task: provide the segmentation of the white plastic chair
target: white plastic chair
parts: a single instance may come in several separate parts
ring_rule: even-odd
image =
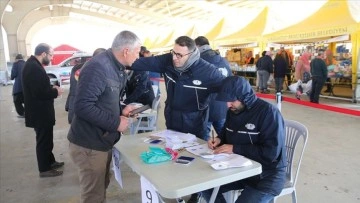
[[[286,181],[283,189],[279,195],[274,198],[275,199],[270,202],[274,203],[278,197],[290,194],[292,195],[292,202],[295,203],[297,202],[296,191],[295,185],[296,185],[304,150],[307,142],[308,135],[308,131],[307,127],[300,123],[296,121],[290,120],[285,120],[286,134],[285,140],[286,150],[287,159],[288,165],[286,169]],[[295,158],[295,152],[298,146],[301,147],[299,152]],[[300,140],[302,140],[302,144],[298,145]]]
[[[269,202],[274,203],[278,197],[289,194],[292,194],[292,202],[295,203],[297,202],[295,186],[296,185],[297,177],[299,173],[300,166],[303,154],[307,141],[308,133],[308,129],[302,124],[296,121],[289,120],[285,120],[285,142],[287,159],[288,165],[286,169],[286,182],[282,191],[279,195],[274,198],[275,199]],[[241,192],[240,190],[232,190],[234,191],[229,191],[223,194],[227,202],[235,202],[237,198]],[[299,146],[301,151],[297,158],[295,158],[295,151],[297,148],[300,140],[302,140],[302,145]]]
[[[133,121],[130,126],[130,135],[132,135],[137,134],[139,130],[154,131],[157,129],[158,112],[160,100],[160,95],[157,95],[153,101],[152,103],[152,107],[151,109],[139,114],[136,119],[133,119]]]

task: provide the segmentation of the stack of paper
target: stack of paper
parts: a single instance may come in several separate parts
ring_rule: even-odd
[[[198,145],[197,139],[195,135],[188,133],[183,133],[175,131],[169,130],[165,130],[153,134],[151,135],[163,138],[166,140],[166,147],[168,147],[172,149],[177,149],[184,148],[196,145]]]

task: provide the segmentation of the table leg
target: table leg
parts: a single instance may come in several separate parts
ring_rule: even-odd
[[[214,203],[219,190],[220,186],[216,187],[213,189],[213,191],[211,197],[209,201],[209,203]]]

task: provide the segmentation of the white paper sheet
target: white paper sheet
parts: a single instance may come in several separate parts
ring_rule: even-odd
[[[162,138],[164,138],[166,142],[166,147],[168,147],[172,149],[177,149],[184,148],[196,145],[200,145],[199,144],[195,135],[188,133],[183,133],[171,130],[165,130],[158,132],[151,135],[156,136]]]
[[[243,167],[247,166],[252,165],[252,161],[243,156],[236,154],[230,154],[227,156],[217,156],[213,159],[208,161],[208,163],[210,163],[212,168],[213,168],[216,170],[220,170],[230,168],[239,167]]]
[[[140,179],[141,183],[141,187],[142,203],[150,203],[154,202],[155,203],[159,202],[159,198],[157,194],[156,189],[154,187],[145,177],[141,176]]]
[[[112,150],[112,154],[113,158],[112,163],[113,161],[113,168],[112,168],[114,172],[115,176],[115,180],[116,179],[121,188],[123,188],[122,178],[121,173],[120,165],[122,162],[123,161],[118,150],[114,147]]]

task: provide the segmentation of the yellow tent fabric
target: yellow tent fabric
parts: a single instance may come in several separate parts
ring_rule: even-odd
[[[209,41],[211,41],[215,39],[220,33],[223,27],[225,20],[224,18],[218,22],[208,33],[204,35]]]
[[[151,39],[150,38],[146,38],[144,41],[143,45],[146,47],[151,47],[152,43]]]
[[[214,43],[218,46],[225,45],[236,45],[240,44],[251,43],[259,41],[259,39],[263,32],[266,24],[268,12],[268,8],[266,6],[259,14],[255,19],[246,26],[240,30],[232,34],[227,36],[220,39],[216,39]]]
[[[350,14],[348,5],[347,1],[341,0],[329,0],[316,12],[301,22],[294,25],[281,30],[264,36],[265,39],[270,42],[278,42],[299,41],[305,39],[321,38],[340,35],[349,34],[355,31],[357,27],[356,22]]]
[[[153,49],[165,47],[173,38],[175,31],[172,31],[167,37],[158,43],[153,45],[151,48]]]

